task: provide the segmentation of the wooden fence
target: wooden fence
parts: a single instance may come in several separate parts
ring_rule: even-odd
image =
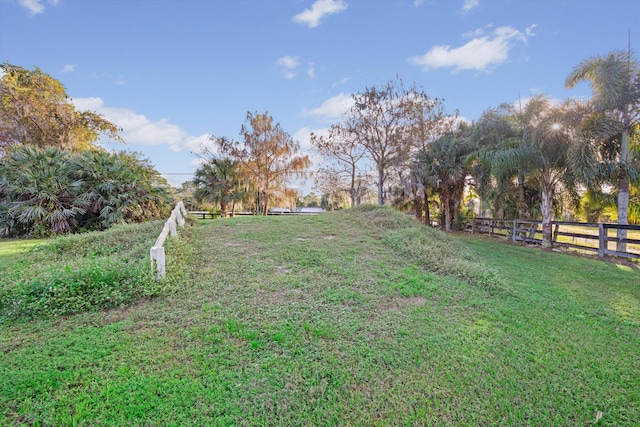
[[[603,259],[606,255],[630,258],[640,258],[640,225],[621,225],[610,223],[584,223],[560,221],[552,221],[552,238],[553,246],[560,246],[585,251],[597,252],[599,257]],[[468,230],[472,233],[485,233],[491,236],[501,236],[516,242],[522,242],[540,244],[542,240],[542,221],[484,218],[475,218],[468,226]],[[621,229],[631,231],[634,238],[619,239],[616,232]],[[618,252],[615,248],[618,242],[626,242],[627,248],[625,252]]]
[[[170,235],[174,238],[177,234],[177,226],[184,227],[187,212],[182,201],[181,201],[176,204],[169,218],[165,223],[162,230],[157,239],[154,245],[150,250],[151,268],[157,267],[157,278],[162,279],[166,276],[165,253],[163,245],[166,239]]]

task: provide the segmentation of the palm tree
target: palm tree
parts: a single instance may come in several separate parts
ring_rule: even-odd
[[[551,223],[553,215],[553,202],[554,194],[561,183],[574,199],[578,198],[576,186],[580,177],[591,175],[590,168],[591,160],[589,156],[589,152],[584,150],[584,136],[580,126],[587,111],[587,106],[576,101],[568,101],[558,106],[552,106],[546,98],[542,97],[535,100],[539,105],[537,109],[539,113],[534,118],[531,136],[522,148],[507,155],[514,156],[514,162],[526,162],[531,166],[530,174],[537,182],[540,188],[540,192],[543,236],[542,247],[547,248],[552,248],[552,230]]]
[[[91,150],[74,155],[69,162],[70,173],[74,180],[79,183],[80,190],[78,197],[90,203],[81,225],[85,228],[98,228],[105,229],[116,223],[127,222],[142,222],[146,220],[165,217],[170,209],[168,189],[168,184],[146,160],[139,158],[137,154],[124,152],[112,153],[102,150]]]
[[[471,143],[465,128],[461,128],[442,137],[433,142],[417,155],[417,163],[423,168],[419,175],[423,181],[424,188],[432,188],[440,198],[446,231],[451,231],[453,219],[460,211],[467,176],[471,168],[467,160],[469,155],[474,151],[474,147]]]
[[[131,153],[111,153],[98,149],[76,153],[53,147],[40,148],[27,145],[16,145],[8,150],[0,162],[0,234],[44,234],[73,232],[79,229],[104,229],[119,222],[141,222],[146,220],[166,217],[170,210],[168,184],[148,162]]]
[[[485,180],[480,180],[480,188],[486,192],[490,191],[489,181],[487,175],[495,177],[493,192],[497,198],[494,209],[501,208],[500,201],[506,196],[500,190],[508,191],[512,186],[512,182],[516,181],[517,189],[516,205],[518,218],[525,219],[531,216],[531,206],[527,206],[527,193],[526,178],[530,174],[532,165],[525,159],[511,153],[517,153],[532,143],[533,132],[541,116],[549,106],[548,100],[543,95],[537,95],[529,99],[524,105],[503,104],[496,108],[485,111],[480,119],[473,128],[472,139],[479,147],[476,156],[476,175]]]
[[[228,158],[212,158],[209,162],[200,167],[195,174],[194,183],[196,186],[195,198],[199,200],[219,204],[221,209],[221,216],[226,218],[229,204],[232,203],[232,216],[235,206],[235,202],[242,200],[243,196],[237,163]]]
[[[539,95],[530,99],[518,115],[511,117],[516,117],[521,121],[520,134],[510,131],[504,118],[482,118],[475,130],[476,139],[483,135],[493,135],[497,142],[491,150],[484,150],[480,156],[490,164],[491,174],[500,182],[509,181],[525,172],[531,181],[539,188],[543,230],[543,247],[548,248],[552,246],[551,224],[553,213],[553,198],[561,182],[571,195],[577,198],[576,189],[578,177],[589,176],[591,172],[590,161],[590,151],[584,149],[583,134],[580,124],[587,110],[585,106],[577,102],[570,101],[554,107],[546,97]],[[518,205],[523,197],[518,195]],[[502,142],[499,137],[506,137]]]
[[[570,88],[575,87],[579,82],[588,81],[593,91],[592,104],[596,112],[604,120],[600,120],[602,134],[600,139],[601,145],[613,137],[619,136],[619,142],[616,142],[615,159],[607,159],[615,161],[614,175],[610,178],[617,179],[618,197],[618,224],[628,224],[629,200],[630,166],[633,161],[630,140],[630,136],[635,125],[639,124],[640,116],[640,64],[633,56],[631,51],[615,50],[605,55],[590,57],[583,61],[575,67],[566,79],[565,85]],[[618,241],[617,251],[626,251],[626,241]],[[626,239],[626,230],[618,230],[618,239]]]
[[[0,221],[0,234],[12,234],[16,231],[34,234],[57,234],[72,231],[78,223],[78,218],[85,213],[88,206],[87,200],[77,197],[79,182],[72,180],[68,171],[70,153],[53,147],[41,148],[24,145],[18,145],[8,149],[0,162],[0,201],[3,206]]]

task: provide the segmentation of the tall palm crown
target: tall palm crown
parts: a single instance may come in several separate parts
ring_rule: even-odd
[[[602,145],[619,136],[619,147],[616,143],[615,152],[619,154],[615,160],[616,166],[613,170],[613,175],[617,178],[618,194],[618,224],[628,224],[629,198],[629,186],[630,174],[633,170],[632,164],[635,160],[630,143],[630,136],[634,128],[640,121],[640,64],[634,57],[631,50],[626,51],[616,50],[605,55],[587,58],[575,67],[567,78],[565,83],[567,87],[571,88],[583,81],[588,81],[593,91],[593,96],[591,101],[596,113],[600,114],[601,120],[597,121]],[[626,251],[626,231],[620,229],[617,236],[621,240],[618,245],[618,251]]]
[[[600,112],[608,112],[618,119],[621,127],[620,131],[630,131],[640,118],[640,64],[629,51],[616,50],[606,55],[587,58],[575,67],[566,79],[565,84],[568,88],[574,88],[579,82],[588,81],[593,91],[592,101],[596,110]]]
[[[574,196],[578,172],[586,167],[589,161],[589,153],[582,150],[582,135],[580,124],[585,113],[584,104],[570,101],[555,106],[546,96],[538,95],[528,100],[524,106],[518,110],[511,106],[505,106],[485,113],[474,130],[474,139],[480,143],[481,147],[478,157],[487,164],[492,175],[499,181],[512,181],[515,175],[521,185],[523,175],[527,175],[527,180],[535,182],[540,191],[539,195],[543,222],[543,246],[551,247],[552,204],[554,193],[560,184]]]
[[[534,144],[540,139],[536,137],[536,128],[540,126],[541,120],[547,113],[550,107],[550,102],[548,98],[542,95],[535,95],[522,105],[503,104],[498,107],[485,111],[474,128],[471,136],[478,146],[475,168],[478,179],[478,188],[483,195],[492,192],[492,184],[495,184],[494,191],[497,203],[504,196],[503,191],[510,191],[510,184],[513,180],[517,180],[517,202],[518,218],[528,218],[531,214],[530,209],[525,200],[525,183],[536,168],[535,161],[537,150]],[[496,182],[492,183],[488,176],[495,176]]]

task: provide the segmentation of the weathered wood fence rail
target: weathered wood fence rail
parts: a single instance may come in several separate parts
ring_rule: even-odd
[[[621,225],[610,223],[584,223],[560,221],[552,221],[552,241],[554,246],[560,246],[587,251],[597,252],[600,258],[604,258],[606,255],[630,258],[640,258],[640,225]],[[515,242],[542,243],[542,221],[529,220],[482,218],[474,218],[468,226],[468,230],[472,233],[484,233],[494,236],[502,236]],[[632,232],[639,231],[630,238],[620,239],[615,235],[619,229],[627,230]],[[619,252],[614,249],[618,242],[627,242],[627,248],[626,252]]]
[[[157,239],[154,245],[150,250],[151,268],[157,267],[157,277],[160,279],[164,278],[166,274],[164,243],[166,239],[170,234],[174,238],[177,234],[177,226],[183,227],[185,223],[185,219],[188,214],[182,201],[181,201],[176,204],[169,218],[165,223],[162,230]]]

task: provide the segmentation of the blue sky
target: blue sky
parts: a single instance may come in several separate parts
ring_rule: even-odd
[[[417,83],[432,97],[444,98],[448,110],[475,121],[485,109],[540,93],[559,99],[591,96],[586,83],[571,90],[564,89],[564,79],[574,66],[588,57],[627,47],[628,33],[636,50],[640,47],[640,0],[149,0],[0,0],[0,61],[31,68],[37,66],[62,82],[78,107],[100,113],[123,128],[124,146],[105,144],[108,148],[138,151],[151,160],[173,186],[190,179],[197,166],[196,155],[209,135],[237,137],[248,111],[268,112],[307,150],[310,132],[321,133],[340,119],[351,93],[401,77],[407,83]]]

